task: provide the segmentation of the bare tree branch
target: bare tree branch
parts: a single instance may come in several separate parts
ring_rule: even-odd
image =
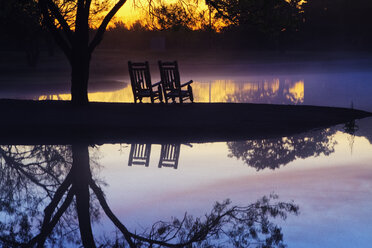
[[[89,52],[92,53],[93,51],[102,40],[103,39],[103,35],[110,21],[117,12],[123,5],[126,1],[127,0],[119,0],[106,16],[99,27],[94,37],[89,46]]]
[[[59,208],[51,221],[49,221],[49,216],[45,216],[43,225],[39,234],[32,239],[27,245],[28,246],[32,246],[36,243],[38,248],[43,248],[46,239],[53,230],[55,226],[58,222],[71,203],[73,199],[74,193],[74,188],[71,188],[66,197],[60,208]]]
[[[129,244],[131,248],[136,248],[136,246],[133,242],[131,237],[132,235],[129,231],[120,221],[114,214],[109,207],[104,197],[104,193],[102,191],[98,186],[93,180],[91,180],[90,185],[93,191],[97,197],[104,211],[109,218],[122,233]]]
[[[62,36],[57,28],[49,14],[49,12],[46,0],[39,0],[39,5],[41,12],[43,16],[43,21],[48,28],[51,32],[56,41],[68,59],[71,64],[71,47]]]
[[[73,33],[64,17],[62,15],[59,8],[58,7],[52,0],[47,0],[48,2],[48,6],[52,14],[53,14],[60,24],[68,39],[71,44],[73,40]]]

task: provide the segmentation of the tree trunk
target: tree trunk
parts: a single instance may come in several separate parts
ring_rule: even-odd
[[[88,145],[74,144],[72,145],[73,159],[73,186],[75,190],[77,212],[82,243],[85,248],[94,248],[96,247],[93,236],[90,215],[90,201],[89,184],[91,180],[92,175],[90,169]]]
[[[73,52],[73,55],[71,63],[72,70],[71,79],[71,91],[72,103],[75,105],[85,105],[89,103],[88,96],[88,83],[89,77],[90,59],[90,55],[88,51],[87,47],[77,51]]]
[[[76,20],[76,26],[72,44],[71,69],[72,69],[71,82],[71,87],[72,103],[75,105],[84,105],[88,104],[88,89],[89,71],[91,54],[89,50],[89,12],[85,9],[83,1],[78,1],[77,13]]]

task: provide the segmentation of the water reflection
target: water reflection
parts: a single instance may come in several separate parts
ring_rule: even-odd
[[[327,129],[316,130],[292,136],[269,139],[248,140],[240,142],[229,142],[227,143],[229,151],[229,157],[235,157],[242,160],[246,164],[257,169],[257,171],[262,170],[266,168],[275,169],[287,164],[299,158],[304,159],[313,156],[318,156],[322,154],[327,156],[334,152],[334,147],[336,143],[333,136],[337,130],[334,128],[325,128]]]
[[[0,190],[1,194],[0,211],[1,220],[0,229],[0,234],[2,247],[18,247],[22,244],[28,243],[36,234],[37,228],[42,221],[43,210],[45,209],[47,220],[50,212],[56,209],[45,208],[47,202],[52,201],[58,196],[63,188],[64,182],[71,169],[72,163],[72,152],[69,146],[33,146],[29,147],[21,146],[0,146]],[[74,235],[76,227],[74,224],[74,215],[71,209],[65,209],[65,213],[63,218],[52,223],[53,228],[58,235],[50,235],[48,242],[50,245],[62,242],[66,239],[70,239],[73,243],[76,240]],[[45,239],[46,235],[39,235],[40,239]]]
[[[159,168],[166,167],[177,169],[178,168],[178,164],[180,152],[180,148],[181,144],[162,144],[160,158],[158,166]]]
[[[143,165],[148,168],[149,164],[151,149],[151,144],[131,144],[130,154],[129,157],[128,162],[128,166],[137,165]]]
[[[178,169],[178,164],[180,153],[181,144],[161,144],[160,159],[159,158],[158,168],[166,167],[171,168]],[[143,165],[148,168],[150,163],[150,158],[151,148],[152,144],[141,144],[135,143],[131,145],[128,161],[128,166],[137,165]],[[192,145],[186,144],[190,146]]]
[[[258,247],[274,247],[283,245],[283,236],[280,228],[271,221],[276,217],[285,219],[288,214],[298,214],[298,206],[293,203],[280,202],[275,194],[261,198],[255,203],[242,207],[232,206],[229,200],[220,203],[216,203],[211,212],[202,219],[187,215],[180,219],[175,218],[169,222],[160,221],[156,223],[148,230],[142,233],[132,232],[124,225],[111,209],[99,184],[100,180],[93,177],[93,173],[95,161],[91,161],[89,148],[88,144],[73,144],[69,146],[2,146],[0,150],[1,172],[1,186],[0,219],[1,223],[0,234],[0,244],[4,247],[47,247],[75,245],[92,248],[99,246],[110,247],[191,247],[195,245],[199,247],[210,247],[220,242],[240,247],[241,244],[253,244]],[[98,209],[102,209],[121,235],[100,240],[94,234],[91,224],[101,216]],[[163,145],[161,160],[171,163],[173,167],[177,168],[180,144]],[[146,150],[147,145],[141,146],[134,145],[134,150]]]
[[[227,102],[244,103],[248,102],[259,103],[296,104],[300,104],[304,102],[304,80],[299,81],[285,80],[277,78],[274,78],[269,80],[253,81],[252,82],[228,80],[219,80],[199,82],[193,82],[193,88],[194,98],[196,102]],[[89,97],[90,101],[105,102],[133,102],[133,97],[131,87],[128,83],[123,89],[107,92],[99,92],[89,93]],[[50,95],[43,95],[36,98],[38,100],[70,100],[71,98],[70,94],[52,94]],[[145,102],[150,102],[147,98]]]

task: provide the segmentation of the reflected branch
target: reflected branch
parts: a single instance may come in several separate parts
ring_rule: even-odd
[[[298,206],[291,202],[280,202],[275,194],[260,199],[256,202],[245,207],[232,206],[230,200],[215,204],[212,210],[202,218],[196,218],[186,213],[181,220],[173,217],[170,221],[159,221],[152,225],[151,229],[139,234],[128,229],[113,212],[107,202],[103,191],[92,177],[88,145],[84,144],[74,144],[70,147],[72,152],[72,166],[65,179],[57,189],[49,204],[45,207],[41,225],[38,234],[34,236],[30,231],[31,223],[35,223],[34,219],[29,219],[26,213],[22,213],[13,220],[4,225],[7,229],[1,230],[0,243],[13,247],[36,247],[55,246],[55,242],[61,239],[65,232],[60,229],[53,232],[56,228],[69,228],[74,223],[76,218],[70,219],[63,219],[69,214],[69,207],[75,198],[78,221],[82,246],[88,248],[97,248],[92,230],[92,221],[94,221],[94,211],[91,211],[95,198],[113,224],[120,232],[122,236],[116,238],[115,245],[108,240],[104,246],[128,246],[132,248],[143,247],[211,247],[220,242],[228,243],[236,247],[241,247],[242,243],[246,247],[270,247],[283,246],[283,236],[280,227],[274,224],[271,219],[278,218],[285,219],[288,214],[298,214]],[[14,148],[19,153],[20,161],[28,156],[28,152]],[[42,157],[53,158],[49,153],[59,149],[46,149]],[[31,150],[33,155],[37,155],[44,150],[39,148]],[[18,225],[13,235],[12,225]],[[35,212],[41,205],[35,204]],[[68,226],[63,226],[62,222],[66,222]],[[63,240],[60,246],[66,246]],[[89,194],[91,188],[93,197]],[[58,236],[53,236],[55,232]]]
[[[41,230],[40,234],[36,236],[29,242],[27,246],[31,247],[36,244],[37,244],[37,248],[43,248],[46,239],[50,234],[64,213],[70,205],[73,199],[73,197],[75,193],[72,187],[68,193],[65,200],[64,201],[61,206],[57,211],[52,220],[50,222],[51,215],[52,213],[45,214],[44,221]],[[44,211],[47,212],[47,209]]]
[[[92,179],[90,183],[90,186],[97,197],[101,206],[105,213],[118,229],[121,231],[131,248],[135,248],[136,247],[131,238],[132,235],[128,230],[120,221],[111,210],[107,203],[105,199],[104,194],[100,187],[95,183],[93,179]]]

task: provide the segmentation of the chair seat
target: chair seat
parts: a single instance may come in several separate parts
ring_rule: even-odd
[[[181,96],[185,96],[185,97],[190,95],[189,91],[183,90],[179,91],[181,92],[175,90],[173,91],[171,91],[166,93],[167,95],[168,96],[173,97],[171,96],[177,97],[181,95]]]
[[[152,95],[159,95],[160,93],[160,91],[156,90],[158,91],[143,90],[139,90],[141,91],[137,91],[137,95],[143,97],[150,97]]]

